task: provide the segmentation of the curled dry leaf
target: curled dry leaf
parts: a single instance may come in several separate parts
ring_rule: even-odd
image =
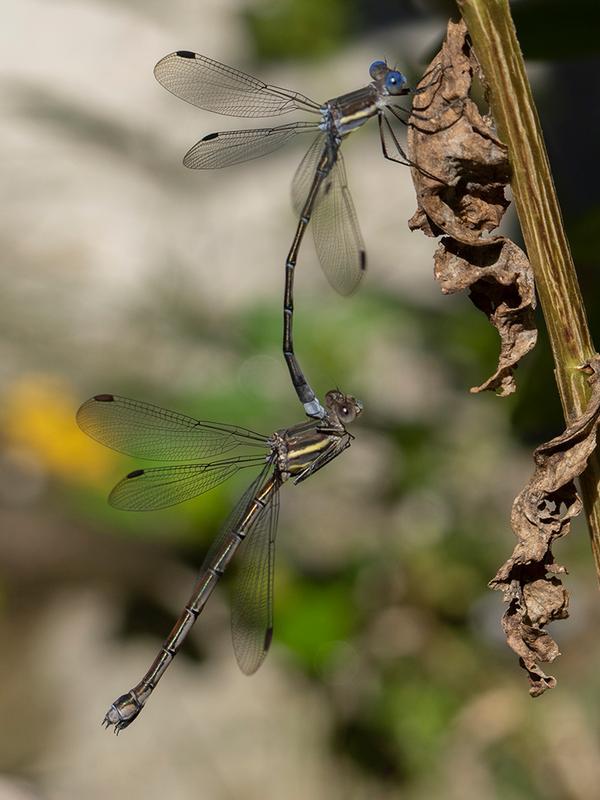
[[[508,205],[504,190],[510,178],[507,148],[497,139],[491,117],[482,115],[469,96],[474,71],[480,71],[469,43],[465,23],[457,23],[449,22],[445,42],[418,85],[409,122],[407,140],[411,161],[417,165],[412,171],[417,197],[418,209],[409,224],[412,229],[421,228],[427,235],[436,236],[445,233],[462,242],[475,244],[480,241],[482,232],[496,229]]]
[[[435,275],[445,294],[469,288],[472,302],[486,314],[499,333],[501,340],[499,362],[494,375],[471,391],[494,390],[504,396],[516,390],[513,371],[519,360],[535,346],[537,334],[534,321],[535,294],[532,270],[525,255],[514,243],[502,236],[487,235],[498,226],[508,205],[505,190],[510,174],[506,147],[497,139],[491,116],[482,114],[469,96],[474,73],[479,73],[479,68],[469,43],[465,23],[449,23],[445,42],[418,87],[408,128],[408,152],[413,166],[412,174],[417,196],[417,211],[409,222],[411,229],[420,229],[428,236],[445,235],[435,255]]]
[[[522,356],[529,352],[535,344],[537,334],[533,311],[535,300],[535,288],[531,269],[524,252],[510,240],[500,238],[485,247],[464,244],[444,236],[434,256],[434,274],[444,294],[469,289],[472,302],[485,314],[500,334],[501,346],[498,367],[492,376],[479,386],[471,388],[471,393],[492,390],[503,396],[514,392],[516,387],[512,370]]]
[[[445,42],[418,87],[409,123],[408,149],[417,197],[417,210],[408,225],[430,236],[443,236],[435,255],[435,276],[445,294],[468,289],[473,303],[486,314],[501,336],[499,363],[495,373],[473,392],[492,389],[505,396],[515,391],[513,370],[522,356],[534,346],[537,334],[534,323],[535,291],[532,270],[524,253],[506,237],[489,235],[499,224],[508,205],[505,190],[510,174],[506,148],[497,138],[491,116],[482,114],[469,96],[474,73],[482,78],[463,23],[449,23]],[[534,451],[535,468],[532,477],[513,503],[511,523],[518,541],[511,556],[489,584],[494,589],[501,590],[508,605],[502,623],[506,638],[528,675],[531,695],[537,696],[556,685],[554,677],[545,674],[539,665],[552,662],[559,654],[558,646],[545,629],[551,621],[568,617],[568,594],[559,577],[567,570],[553,560],[552,543],[569,532],[572,518],[582,510],[574,481],[583,471],[595,447],[600,413],[600,355],[586,366],[592,393],[586,412],[562,434]]]
[[[556,684],[555,678],[544,674],[537,662],[550,663],[560,654],[557,645],[544,629],[548,623],[568,616],[568,594],[558,576],[566,572],[565,568],[555,562],[552,550],[553,541],[569,533],[571,519],[581,511],[581,503],[573,481],[584,471],[589,457],[596,447],[597,429],[600,417],[600,355],[586,365],[592,393],[585,413],[559,436],[540,446],[534,452],[535,468],[532,477],[513,504],[511,523],[518,541],[511,555],[490,583],[491,588],[503,591],[508,606],[502,621],[508,644],[520,658],[520,664],[528,674],[531,696],[538,696]]]

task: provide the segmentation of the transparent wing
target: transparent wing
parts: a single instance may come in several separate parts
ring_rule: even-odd
[[[272,461],[265,462],[261,471],[251,483],[237,503],[209,548],[202,564],[200,572],[202,573],[213,565],[216,554],[220,553],[224,541],[229,539],[232,532],[238,530],[252,502],[256,496],[265,480],[267,475],[272,468]]]
[[[242,672],[250,676],[259,668],[265,658],[271,643],[273,630],[273,589],[275,542],[279,511],[279,491],[274,488],[264,506],[249,525],[246,532],[246,536],[240,547],[240,569],[235,584],[232,605],[232,638],[235,655]]]
[[[205,422],[143,402],[113,395],[105,394],[92,397],[82,405],[77,413],[77,421],[81,429],[92,438],[111,448],[135,457],[167,461],[201,459],[209,458],[229,451],[241,445],[269,448],[267,437],[242,428],[219,423]]]
[[[292,204],[295,212],[298,216],[302,213],[308,194],[313,182],[318,164],[325,149],[327,141],[327,134],[323,132],[316,137],[304,156],[297,169],[292,182]]]
[[[272,469],[272,463],[268,462],[242,496],[210,547],[201,567],[201,574],[213,568],[232,539],[237,539],[234,534],[243,527],[246,535],[240,546],[242,553],[242,567],[236,582],[232,610],[232,630],[234,650],[241,669],[247,674],[253,673],[261,664],[269,647],[272,624],[272,596],[273,546],[276,530],[279,504],[278,495],[279,482],[274,478],[267,480],[267,475]],[[271,490],[263,506],[248,523],[247,516],[256,507],[255,498],[264,496],[269,486]]]
[[[299,122],[293,124],[276,127],[212,133],[202,139],[193,146],[185,156],[183,162],[185,166],[194,169],[211,169],[229,166],[261,157],[279,148],[299,133],[317,130],[317,124]]]
[[[267,84],[241,71],[204,56],[188,51],[180,51],[170,54],[159,61],[154,70],[155,77],[161,85],[178,97],[198,107],[225,115],[241,117],[266,117],[287,113],[293,110],[301,110],[320,113],[320,105],[301,94]]]
[[[257,457],[248,457],[207,464],[175,466],[136,470],[130,473],[116,485],[109,495],[109,503],[117,509],[130,511],[142,511],[162,509],[196,497],[208,491],[226,480],[242,468],[264,464],[264,459]]]
[[[311,222],[316,250],[322,267],[328,280],[335,290],[343,295],[348,295],[355,291],[366,270],[366,252],[353,203],[347,184],[345,170],[341,153],[338,152],[336,162],[322,183],[314,208]]]

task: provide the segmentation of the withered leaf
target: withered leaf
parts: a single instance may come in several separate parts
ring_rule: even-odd
[[[418,87],[408,128],[408,150],[417,197],[417,211],[409,222],[411,229],[421,229],[428,237],[445,235],[435,255],[435,276],[445,294],[469,288],[471,301],[485,313],[499,332],[501,343],[498,365],[493,375],[472,391],[492,390],[503,396],[515,392],[516,386],[513,371],[522,357],[534,347],[537,336],[533,312],[536,303],[533,274],[526,256],[514,243],[502,236],[487,235],[498,226],[508,205],[505,190],[510,174],[506,148],[497,138],[491,116],[482,114],[469,95],[474,73],[479,73],[479,67],[470,46],[465,24],[449,22],[445,42],[426,72]]]
[[[491,588],[503,591],[508,606],[502,621],[508,644],[520,658],[520,664],[528,674],[531,696],[537,696],[556,685],[555,679],[544,674],[537,662],[551,663],[560,653],[557,645],[545,630],[547,623],[568,617],[568,594],[558,575],[566,572],[565,568],[555,562],[552,550],[553,541],[569,533],[571,521],[581,510],[581,502],[577,494],[574,481],[584,471],[589,457],[596,447],[597,429],[600,417],[600,356],[595,356],[584,369],[590,374],[591,397],[584,414],[565,430],[563,434],[538,447],[534,452],[535,469],[529,482],[514,501],[510,523],[518,540],[511,556],[502,566],[490,583]]]
[[[482,115],[469,95],[474,71],[480,70],[469,44],[465,23],[449,22],[445,41],[440,52],[436,55],[418,86],[408,127],[407,141],[410,160],[419,167],[413,167],[412,174],[417,196],[418,210],[409,223],[410,229],[420,228],[428,235],[435,236],[445,233],[458,241],[475,244],[480,242],[482,233],[497,228],[509,203],[504,192],[510,176],[506,147],[497,138],[491,117]]]
[[[511,241],[503,237],[498,237],[495,242],[484,247],[464,244],[444,236],[434,256],[434,273],[443,293],[448,294],[469,289],[472,302],[485,314],[500,334],[501,348],[497,369],[492,376],[479,386],[471,388],[471,392],[494,390],[501,395],[511,394],[516,388],[513,371],[520,358],[530,351],[535,344],[537,335],[533,310],[535,303],[535,289],[532,272],[527,258],[521,249]]]

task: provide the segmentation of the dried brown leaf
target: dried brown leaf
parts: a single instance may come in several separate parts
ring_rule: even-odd
[[[471,392],[493,390],[502,396],[514,393],[516,386],[513,371],[521,358],[534,347],[537,336],[534,320],[535,296],[533,274],[525,253],[503,236],[491,237],[486,235],[498,226],[508,205],[504,192],[510,176],[506,147],[497,139],[491,116],[482,114],[469,96],[474,73],[480,70],[470,47],[465,23],[449,23],[445,42],[419,85],[408,128],[408,153],[413,164],[412,174],[417,196],[417,211],[409,222],[411,229],[419,228],[428,236],[445,235],[435,255],[435,276],[445,294],[469,288],[471,301],[485,313],[500,334],[501,346],[498,364],[494,374]]]
[[[581,511],[581,502],[577,494],[574,481],[584,471],[589,457],[596,447],[597,429],[600,417],[600,356],[596,356],[586,367],[592,392],[585,413],[559,436],[540,446],[534,451],[535,468],[532,477],[513,504],[511,523],[518,541],[512,554],[490,582],[490,587],[504,592],[504,599],[508,606],[502,621],[508,644],[520,658],[520,664],[528,673],[531,696],[538,696],[556,684],[555,679],[544,674],[537,662],[551,663],[560,653],[557,645],[545,630],[547,623],[568,617],[568,594],[558,575],[565,573],[565,568],[555,562],[552,550],[553,541],[569,533],[571,519]]]
[[[469,289],[472,302],[483,312],[497,329],[501,340],[501,347],[497,369],[492,376],[479,386],[471,388],[471,392],[494,390],[502,396],[512,393],[517,389],[512,371],[520,359],[534,347],[537,335],[533,310],[535,306],[535,290],[532,272],[528,261],[522,250],[510,240],[500,237],[492,244],[482,247],[463,244],[444,236],[434,256],[434,273],[443,293],[448,294]]]
[[[506,147],[497,138],[491,116],[483,116],[469,96],[474,72],[478,67],[468,41],[465,23],[449,23],[445,42],[420,83],[414,99],[407,137],[409,156],[418,167],[412,170],[418,205],[417,212],[409,222],[410,229],[421,228],[427,235],[436,236],[445,233],[458,241],[474,244],[480,243],[482,233],[496,229],[509,203],[504,192],[510,176]]]

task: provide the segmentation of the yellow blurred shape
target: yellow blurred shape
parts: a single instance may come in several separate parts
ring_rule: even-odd
[[[117,454],[94,442],[81,432],[75,421],[75,414],[79,404],[75,394],[65,380],[57,376],[45,374],[32,374],[21,378],[9,387],[6,394],[1,419],[3,438],[9,443],[30,451],[49,472],[67,480],[88,483],[100,482],[111,472],[118,459]]]

